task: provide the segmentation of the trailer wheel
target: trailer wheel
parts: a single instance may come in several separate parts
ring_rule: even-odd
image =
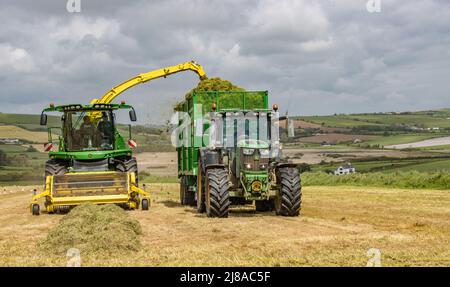
[[[202,166],[201,165],[201,161],[199,157],[198,166],[197,184],[196,199],[197,211],[198,213],[202,213],[206,211],[205,204],[205,187],[204,189],[205,183],[205,179]]]
[[[149,203],[148,199],[142,199],[141,206],[142,210],[148,210],[149,208]]]
[[[133,172],[135,173],[136,181],[136,186],[138,186],[138,168],[137,161],[135,157],[131,157],[130,159],[122,161],[118,161],[118,164],[116,165],[116,169],[121,172]]]
[[[255,201],[255,203],[256,211],[260,212],[264,212],[273,211],[274,207],[274,200],[272,199],[268,199],[270,200]]]
[[[182,205],[186,205],[185,201],[186,191],[185,184],[184,180],[185,182],[185,177],[183,177],[185,176],[181,177],[180,184],[180,204]]]
[[[182,176],[181,178],[180,185],[180,203],[183,205],[195,206],[196,204],[195,199],[195,195],[193,191],[189,191],[189,187],[187,183],[188,183],[188,179],[186,176]]]
[[[292,167],[285,167],[279,169],[277,174],[277,178],[279,183],[279,190],[277,196],[275,200],[275,208],[277,215],[288,216],[297,216],[300,214],[301,206],[301,180],[300,175],[297,169]]]
[[[205,185],[206,189],[206,200],[205,198],[207,217],[215,217],[224,218],[228,217],[228,214],[230,202],[228,187],[228,174],[226,170],[218,168],[208,169],[206,176],[206,181]]]
[[[37,204],[33,204],[32,207],[32,215],[40,215],[40,206]]]

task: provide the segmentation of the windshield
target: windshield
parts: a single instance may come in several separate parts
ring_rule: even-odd
[[[66,146],[66,150],[71,151],[79,151],[112,150],[114,147],[114,134],[113,115],[111,111],[102,111],[69,111],[65,113],[64,120],[64,138]]]

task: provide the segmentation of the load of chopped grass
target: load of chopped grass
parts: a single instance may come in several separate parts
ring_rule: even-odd
[[[230,81],[222,79],[218,77],[213,77],[215,78],[205,79],[200,81],[196,87],[186,94],[186,98],[188,98],[193,92],[198,91],[244,91],[244,89],[237,86],[230,82]]]
[[[69,248],[75,248],[79,249],[81,253],[88,254],[98,253],[107,254],[111,254],[124,253],[138,250],[141,246],[139,236],[142,232],[140,224],[137,220],[130,219],[123,209],[115,205],[105,205],[83,204],[74,208],[66,215],[61,220],[57,226],[50,230],[46,238],[37,244],[41,251],[56,254],[65,254]]]

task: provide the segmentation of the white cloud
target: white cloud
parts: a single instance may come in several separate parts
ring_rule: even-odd
[[[19,72],[30,72],[33,68],[33,62],[30,56],[25,49],[12,47],[9,43],[0,43],[0,66],[10,67]]]

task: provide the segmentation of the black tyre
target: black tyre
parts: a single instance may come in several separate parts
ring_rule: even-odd
[[[32,215],[40,215],[40,206],[37,204],[33,204],[32,207]]]
[[[217,168],[212,168],[207,171],[206,176],[205,188],[206,194],[206,198],[205,198],[207,217],[215,217],[224,218],[228,217],[230,202],[228,186],[228,174],[225,169]]]
[[[279,187],[280,189],[275,200],[275,208],[277,215],[288,216],[297,216],[300,214],[301,206],[301,180],[300,175],[297,169],[292,167],[285,167],[279,169],[277,173],[277,179],[279,183]]]
[[[142,210],[148,210],[149,208],[149,203],[148,199],[142,199],[141,206]]]
[[[118,162],[116,165],[116,170],[122,172],[134,172],[136,177],[136,186],[138,186],[138,168],[137,161],[135,157],[131,157],[130,159],[126,159],[122,161],[118,161]]]
[[[180,182],[180,203],[183,205],[195,206],[196,205],[195,196],[194,192],[189,190],[188,179],[186,176],[182,176]]]
[[[65,162],[53,159],[49,160],[48,160],[45,165],[45,176],[54,175],[61,175],[65,174],[67,170],[67,166]]]
[[[201,162],[199,158],[198,165],[197,185],[196,198],[197,213],[202,213],[206,211],[205,202],[205,177],[201,166]]]
[[[274,207],[274,200],[272,199],[268,200],[256,201],[255,202],[256,211],[260,212],[264,212],[273,211]]]

